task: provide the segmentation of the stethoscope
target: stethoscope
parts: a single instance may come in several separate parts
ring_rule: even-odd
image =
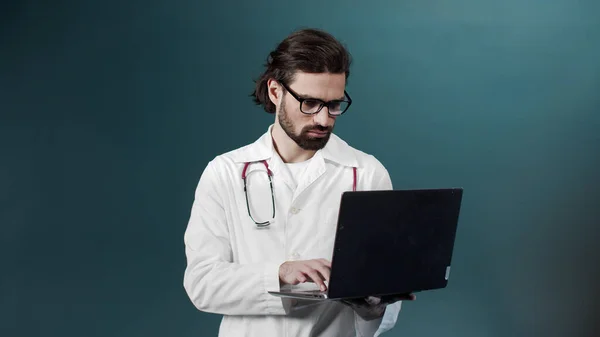
[[[246,172],[249,165],[255,162],[245,162],[242,172],[242,178],[244,182],[244,190],[247,208],[248,214],[249,216],[258,228],[264,228],[270,225],[272,220],[268,220],[263,222],[258,222],[252,217],[249,205],[247,190],[247,176]],[[275,206],[272,179],[273,174],[268,165],[266,160],[261,160],[265,167],[269,182],[271,192],[273,213],[272,211],[272,219],[276,218],[275,217]],[[353,184],[352,191],[356,191],[357,175],[357,171],[356,167],[353,167]]]

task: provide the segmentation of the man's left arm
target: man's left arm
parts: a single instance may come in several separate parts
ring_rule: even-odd
[[[361,300],[362,303],[355,301],[349,304],[354,309],[356,334],[357,337],[369,336],[375,336],[376,333],[380,334],[383,327],[385,332],[390,329],[389,323],[391,317],[395,324],[395,321],[397,317],[397,312],[390,317],[390,311],[392,308],[388,309],[387,306],[380,304],[380,299],[375,297],[369,297],[369,298]],[[386,319],[384,323],[384,315]]]
[[[386,298],[372,297],[358,300],[346,301],[344,302],[355,310],[355,327],[357,332],[357,336],[377,336],[391,329],[395,326],[401,306],[403,300],[414,300],[416,297],[412,294],[404,296]]]

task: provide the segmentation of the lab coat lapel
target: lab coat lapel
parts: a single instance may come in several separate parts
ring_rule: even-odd
[[[305,171],[300,180],[296,189],[295,188],[293,199],[297,199],[307,188],[323,175],[326,171],[326,166],[321,151],[317,151]]]
[[[275,178],[284,182],[292,192],[296,189],[296,185],[290,174],[289,170],[285,166],[285,164],[277,153],[274,150],[270,161],[270,165]]]

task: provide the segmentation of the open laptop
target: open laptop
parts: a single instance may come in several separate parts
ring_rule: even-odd
[[[448,282],[453,251],[463,192],[462,188],[367,191],[344,192],[341,198],[330,277],[326,291],[300,289],[294,288],[271,291],[272,295],[291,298],[314,300],[341,300],[371,296],[405,295],[422,291],[445,288]]]

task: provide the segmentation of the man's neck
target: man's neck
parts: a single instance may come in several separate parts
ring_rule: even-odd
[[[282,128],[276,123],[273,127],[271,132],[271,136],[274,144],[275,149],[285,164],[286,163],[293,163],[302,162],[312,158],[316,151],[305,150],[298,146],[298,144],[288,136]]]

